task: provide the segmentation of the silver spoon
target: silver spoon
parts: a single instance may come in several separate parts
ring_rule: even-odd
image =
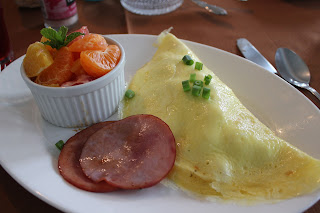
[[[206,2],[199,0],[190,0],[199,6],[206,9],[208,11],[217,15],[226,15],[228,14],[226,10],[225,9],[218,6],[209,4]]]
[[[277,69],[280,74],[285,80],[294,85],[308,90],[313,94],[320,100],[320,95],[316,90],[309,86],[310,78],[311,78],[309,69],[308,68],[304,61],[294,52],[289,49],[285,48],[278,48],[276,52],[275,59]]]

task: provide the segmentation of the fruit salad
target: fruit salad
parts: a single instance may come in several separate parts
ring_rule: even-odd
[[[78,85],[92,81],[110,72],[119,62],[121,55],[120,49],[117,45],[109,44],[106,41],[104,37],[98,34],[89,33],[88,27],[84,26],[78,30],[68,35],[67,36],[68,29],[62,25],[58,32],[50,28],[45,28],[41,30],[42,37],[40,41],[32,44],[28,47],[23,63],[26,75],[33,81],[38,84],[45,86],[56,87],[65,87]]]

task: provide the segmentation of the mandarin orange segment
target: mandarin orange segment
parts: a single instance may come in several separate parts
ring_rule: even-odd
[[[87,74],[82,67],[80,61],[80,59],[76,59],[78,60],[74,61],[73,66],[72,64],[71,72],[75,74],[77,76],[84,75],[82,74]]]
[[[68,51],[68,47],[62,47],[61,49],[57,51],[56,57],[54,60],[53,64],[51,65],[40,73],[36,79],[35,82],[42,85],[48,86],[55,85],[59,85],[59,86],[65,82],[70,80],[73,74],[71,70],[73,63],[73,57],[72,52]]]
[[[104,50],[106,49],[108,45],[104,37],[98,34],[87,34],[89,35],[85,35],[82,39],[76,41],[69,46],[69,50],[72,52],[81,52],[87,50]]]
[[[42,71],[48,67],[54,62],[52,57],[50,53],[45,46],[45,45],[39,42],[35,42],[28,47],[26,55],[23,61],[23,65],[25,70],[26,75],[29,77],[34,77],[39,75]]]
[[[96,77],[100,77],[111,71],[118,63],[121,55],[121,52],[118,46],[114,45],[109,45],[105,51],[95,51],[89,50],[81,52],[80,58],[80,62],[84,70],[91,76]]]
[[[74,61],[75,60],[76,60],[80,58],[80,52],[73,52]]]

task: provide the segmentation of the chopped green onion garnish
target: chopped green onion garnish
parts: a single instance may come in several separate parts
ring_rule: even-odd
[[[206,85],[209,85],[211,81],[212,77],[211,75],[206,75],[208,76],[205,76],[204,80]]]
[[[202,97],[206,99],[209,99],[210,95],[210,88],[208,88],[204,87],[203,90]]]
[[[63,150],[62,149],[64,145],[64,141],[63,140],[59,140],[55,145],[59,150]]]
[[[193,85],[192,90],[192,95],[196,96],[200,96],[201,88],[201,87],[197,85]]]
[[[194,81],[194,85],[196,85],[202,87],[203,87],[203,81],[199,80],[195,80],[197,81]]]
[[[192,73],[191,75],[190,73],[190,78],[189,79],[192,84],[196,79],[196,73]]]
[[[133,98],[135,96],[135,92],[130,89],[129,89],[125,92],[125,96],[129,99]]]
[[[183,90],[186,92],[186,91],[190,91],[191,89],[189,84],[189,80],[184,80],[186,81],[182,81]]]
[[[185,64],[188,65],[192,65],[194,62],[190,56],[189,55],[185,55],[182,59]]]
[[[196,62],[195,67],[195,69],[200,70],[202,70],[203,66],[204,65],[200,62]]]

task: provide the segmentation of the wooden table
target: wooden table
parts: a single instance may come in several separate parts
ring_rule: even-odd
[[[253,43],[266,58],[274,65],[274,55],[277,47],[287,47],[294,50],[303,58],[310,69],[312,78],[310,83],[316,90],[320,91],[320,1],[316,0],[307,0],[303,1],[295,0],[250,0],[246,2],[235,0],[220,1],[216,0],[206,0],[213,4],[217,4],[228,10],[229,16],[217,16],[209,13],[186,0],[182,6],[172,13],[158,16],[144,16],[136,15],[124,10],[118,0],[107,0],[99,2],[86,2],[82,0],[77,1],[78,8],[79,22],[73,29],[78,28],[83,25],[88,26],[91,32],[103,34],[123,34],[132,33],[157,35],[163,30],[173,26],[173,32],[177,37],[201,43],[219,48],[235,54],[241,55],[236,46],[236,38],[244,37]],[[29,44],[39,40],[41,36],[39,32],[43,25],[43,20],[40,8],[18,8],[14,1],[0,0],[4,9],[4,16],[12,46],[16,58],[24,55]],[[1,166],[0,173],[0,200],[1,212],[13,213],[18,212],[60,212],[60,211],[43,202],[28,192],[6,173]],[[318,108],[320,108],[320,101],[307,91],[301,90]],[[320,212],[320,200],[306,212],[311,213]]]

